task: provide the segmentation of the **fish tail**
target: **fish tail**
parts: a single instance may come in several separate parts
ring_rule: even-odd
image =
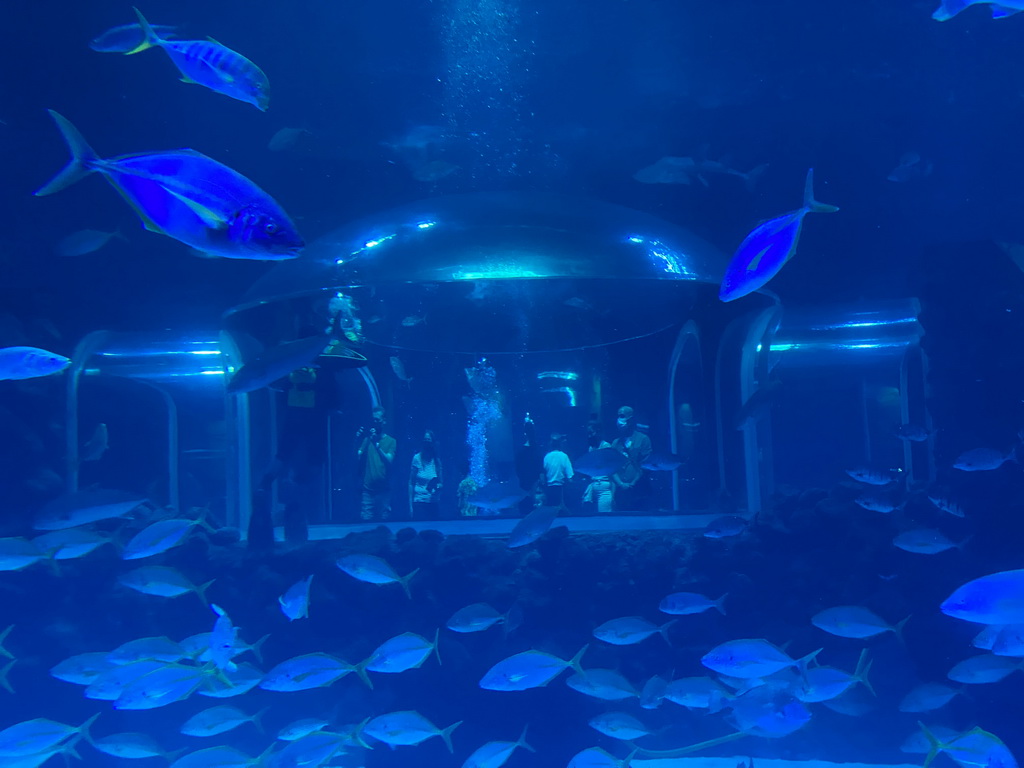
[[[801,674],[804,674],[808,668],[808,665],[822,652],[823,648],[820,648],[815,651],[800,659],[796,663],[798,670]]]
[[[433,650],[438,662],[439,667],[442,663],[439,651],[439,635],[440,631],[439,628],[435,631],[435,635],[433,645]]]
[[[404,577],[400,578],[400,582],[407,597],[407,598],[411,600],[411,592],[409,586],[409,581],[418,573],[420,569],[416,568]]]
[[[745,174],[743,176],[744,183],[748,192],[753,192],[760,178],[767,169],[769,164],[763,164],[757,166]]]
[[[372,746],[367,743],[362,737],[363,731],[372,718],[367,717],[353,730],[351,737],[358,745],[366,749],[372,749]],[[275,745],[273,743],[268,749],[268,753]]]
[[[70,755],[76,759],[81,760],[82,758],[75,748],[81,739],[81,736],[77,735],[73,737],[63,745],[59,747],[57,751],[66,756]]]
[[[727,615],[725,610],[724,603],[727,597],[728,597],[728,593],[724,593],[718,600],[714,601],[713,605],[723,616]]]
[[[0,634],[0,656],[4,656],[11,659],[15,658],[11,652],[5,648],[3,644],[14,628],[14,624],[7,626]]]
[[[85,721],[77,730],[80,735],[88,744],[93,745],[94,743],[89,731],[89,730],[101,713],[97,713]]]
[[[905,642],[903,636],[903,630],[907,622],[910,620],[911,616],[909,614],[906,618],[896,624],[893,628],[894,633],[901,642]]]
[[[584,670],[581,666],[582,659],[590,644],[585,644],[580,650],[572,659],[569,664],[577,673],[584,674]]]
[[[516,743],[516,746],[527,750],[536,754],[536,750],[530,745],[525,741],[528,729],[528,724],[525,724],[521,733],[521,734]]]
[[[73,124],[61,115],[53,110],[47,110],[56,123],[65,141],[72,156],[68,164],[50,181],[33,193],[37,196],[45,196],[59,191],[75,183],[96,170],[96,164],[100,162],[100,158],[88,144]]]
[[[676,622],[677,624],[677,619],[671,619],[658,629],[658,633],[662,636],[666,643],[671,647],[671,641],[668,635],[668,631]]]
[[[929,743],[930,747],[926,757],[922,768],[928,768],[937,756],[942,750],[944,745],[940,742],[922,722],[918,721],[918,724]]]
[[[8,676],[10,671],[17,661],[12,659],[0,670],[0,687],[1,687],[13,695],[15,692],[9,680]]]
[[[439,733],[448,748],[450,753],[454,753],[453,746],[451,740],[451,733],[464,721],[459,721],[446,728]]]
[[[215,580],[211,580],[195,588],[195,592],[205,608],[210,606],[205,594],[208,588],[213,584]],[[219,611],[219,615],[224,615],[222,611]]]
[[[951,19],[971,4],[966,0],[941,0],[939,8],[933,13],[932,18],[938,21],[945,21]]]
[[[877,697],[876,693],[868,678],[874,660],[868,659],[868,649],[864,648],[861,653],[853,677],[859,682],[873,695]]]
[[[373,658],[373,655],[352,667],[352,671],[356,673],[359,677],[370,690],[374,689],[373,683],[367,673],[367,666]]]
[[[138,19],[139,23],[144,35],[142,42],[134,48],[123,53],[126,55],[131,55],[148,49],[152,47],[156,47],[161,45],[163,41],[155,31],[143,15],[137,8],[132,7]]]
[[[269,707],[264,707],[258,711],[250,718],[250,722],[254,725],[261,734],[265,734],[265,730],[262,723],[262,717],[269,709]]]
[[[266,634],[249,646],[248,650],[252,652],[253,654],[262,665],[263,659],[261,649],[262,646],[271,635]]]
[[[819,202],[814,198],[813,185],[813,167],[808,172],[805,183],[804,200],[804,208],[810,212],[825,213],[836,212],[840,209],[836,206]]]

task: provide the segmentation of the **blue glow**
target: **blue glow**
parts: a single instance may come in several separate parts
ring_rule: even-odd
[[[762,351],[763,345],[760,343],[759,343],[756,348],[756,352],[760,353]]]
[[[363,247],[351,253],[349,258],[354,258],[364,253],[368,250],[379,246],[388,241],[396,238],[398,233],[391,233],[391,234],[367,241],[363,245]],[[335,264],[341,265],[350,259],[339,258],[335,260]]]
[[[850,322],[845,322],[821,324],[811,326],[811,330],[836,330],[848,328],[869,328],[912,324],[917,322],[917,318],[913,317],[898,317],[893,319]]]
[[[644,238],[638,235],[632,235],[627,238],[628,241],[637,244],[641,244],[644,242]]]
[[[769,349],[773,352],[782,352],[796,350],[840,351],[853,350],[892,349],[901,349],[907,347],[911,342],[900,340],[895,341],[848,343],[821,343],[817,342],[807,343],[773,343]]]
[[[437,222],[435,221],[423,221],[416,224],[417,228],[421,230],[425,230],[436,226]]]
[[[573,407],[577,406],[576,397],[576,393],[574,389],[570,387],[558,387],[547,391],[565,393],[568,399],[568,406]]]
[[[577,373],[565,371],[545,371],[537,374],[536,377],[539,380],[547,379],[551,378],[572,381],[578,380],[579,376]]]
[[[486,272],[475,272],[457,271],[452,274],[453,279],[458,280],[510,279],[525,278],[535,278],[545,276],[532,271],[516,268],[508,269],[496,268]]]

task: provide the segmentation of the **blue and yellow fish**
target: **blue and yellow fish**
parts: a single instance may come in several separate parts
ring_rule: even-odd
[[[804,207],[760,224],[742,242],[728,266],[720,288],[720,299],[725,302],[737,299],[761,288],[775,276],[796,251],[805,216],[812,212],[838,212],[838,207],[816,201],[813,196],[813,169],[810,169],[805,180]]]
[[[236,259],[277,260],[297,257],[304,244],[287,214],[269,195],[244,176],[205,155],[190,149],[124,155],[110,159],[101,159],[67,119],[50,110],[72,154],[72,160],[55,178],[34,193],[38,196],[53,194],[95,172],[102,174],[132,207],[148,230],[166,235],[192,247],[203,255]]]
[[[154,47],[163,48],[182,75],[182,82],[200,84],[214,91],[244,102],[252,104],[262,111],[268,109],[270,96],[268,79],[259,67],[242,55],[213,40],[171,40],[163,38],[138,10],[134,9],[144,36],[142,42],[132,49],[124,52],[129,55]]]

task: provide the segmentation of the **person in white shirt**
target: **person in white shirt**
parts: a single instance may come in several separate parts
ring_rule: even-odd
[[[428,429],[424,435],[420,452],[416,453],[412,459],[409,490],[410,498],[410,514],[414,519],[425,520],[439,520],[439,498],[442,485],[442,468],[440,460],[437,456],[433,432]]]
[[[543,463],[545,486],[545,505],[564,509],[564,487],[573,478],[574,474],[571,462],[565,450],[565,435],[554,433],[551,438],[551,447],[544,457]]]

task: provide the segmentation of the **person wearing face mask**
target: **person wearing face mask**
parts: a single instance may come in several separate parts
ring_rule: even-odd
[[[634,510],[640,508],[646,491],[644,471],[642,465],[652,453],[651,439],[636,427],[633,408],[627,406],[623,406],[618,409],[616,426],[617,435],[610,446],[624,455],[627,461],[614,478],[617,488],[615,499],[616,507],[621,510]]]
[[[383,408],[377,407],[372,411],[373,425],[369,428],[360,428],[357,433],[357,438],[361,438],[361,443],[358,449],[358,459],[362,474],[361,517],[365,520],[387,520],[390,514],[390,475],[396,449],[396,440],[384,432],[385,413]]]
[[[439,499],[442,486],[442,464],[437,454],[433,431],[426,430],[420,450],[412,459],[409,488],[411,518],[421,520],[439,520]]]

